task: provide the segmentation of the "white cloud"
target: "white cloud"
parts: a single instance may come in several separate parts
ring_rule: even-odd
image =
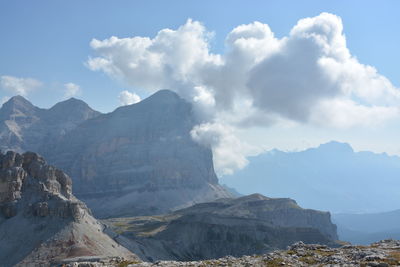
[[[64,85],[65,90],[64,94],[64,98],[69,98],[80,95],[81,93],[81,89],[79,85],[72,83],[67,83],[65,84]]]
[[[144,37],[121,38],[113,37],[103,40],[92,40],[91,46],[98,56],[89,58],[87,64],[90,69],[104,72],[113,78],[121,81],[133,88],[147,89],[150,93],[160,89],[172,89],[194,104],[197,112],[205,122],[229,125],[231,129],[255,126],[266,126],[283,121],[333,127],[373,126],[399,116],[400,91],[385,77],[379,74],[374,67],[362,64],[352,55],[347,47],[341,19],[334,14],[323,13],[318,16],[299,20],[286,37],[276,38],[268,25],[258,22],[239,26],[232,30],[226,38],[226,53],[214,54],[210,52],[210,40],[213,36],[201,23],[190,20],[176,30],[166,29],[160,31],[154,38]],[[227,160],[227,155],[214,148],[216,163],[222,155]],[[230,159],[238,166],[243,166],[243,160]],[[205,126],[196,130],[204,132]],[[228,131],[218,131],[229,136]],[[230,164],[217,164],[224,167]],[[218,142],[224,142],[222,136]],[[220,146],[213,142],[214,147]]]
[[[137,94],[130,92],[126,90],[122,91],[121,91],[118,96],[120,104],[121,105],[129,105],[137,103],[141,101],[141,98]]]
[[[1,88],[6,91],[15,95],[19,95],[24,96],[28,95],[30,92],[42,86],[42,84],[40,81],[30,78],[18,78],[18,77],[3,75],[5,76],[0,76],[0,88]]]
[[[321,101],[316,108],[316,112],[313,113],[310,120],[316,124],[328,127],[347,128],[354,126],[355,123],[360,126],[369,127],[381,126],[384,122],[399,118],[400,111],[399,107],[391,106],[365,106],[348,99],[335,99],[333,100]]]
[[[5,96],[1,98],[0,101],[0,106],[1,106],[11,98],[9,96]]]
[[[232,127],[218,123],[206,123],[195,126],[190,133],[193,139],[201,144],[211,147],[213,151],[214,165],[218,175],[232,174],[235,170],[240,169],[247,165],[248,161],[245,156],[259,152],[256,148],[250,146],[240,141],[236,136]]]

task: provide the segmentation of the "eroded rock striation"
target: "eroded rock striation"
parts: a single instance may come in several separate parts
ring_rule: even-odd
[[[1,266],[48,266],[70,259],[79,260],[79,258],[96,257],[103,258],[136,259],[134,255],[116,243],[103,232],[103,225],[93,218],[90,211],[84,203],[75,198],[72,194],[72,186],[71,179],[60,170],[47,164],[45,160],[36,153],[28,152],[21,154],[9,151],[5,154],[0,153],[0,260]]]
[[[336,226],[330,222],[330,213],[304,209],[298,206],[294,200],[288,199],[273,199],[257,194],[233,199],[221,199],[207,203],[203,203],[162,216],[154,216],[127,218],[119,218],[109,219],[104,222],[111,227],[106,231],[121,244],[138,254],[144,261],[169,260],[199,260],[217,258],[228,255],[237,256],[259,254],[283,248],[297,241],[302,241],[306,243],[318,243],[333,246],[337,246]]]

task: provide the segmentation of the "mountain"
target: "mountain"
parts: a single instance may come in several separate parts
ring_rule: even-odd
[[[46,164],[45,160],[35,153],[27,152],[21,155],[9,150],[6,154],[0,153],[0,260],[1,266],[52,266],[66,262],[83,260],[93,258],[105,260],[120,259],[138,259],[135,255],[113,241],[110,237],[103,233],[103,225],[93,218],[89,209],[71,194],[72,188],[71,180],[66,174],[52,166]]]
[[[27,100],[21,96],[15,96],[1,106],[0,113],[0,150],[14,150],[20,152],[30,150],[44,154],[53,147],[56,142],[67,132],[74,128],[85,120],[98,116],[100,113],[90,108],[85,102],[73,98],[59,103],[49,109],[42,109],[34,106]]]
[[[76,185],[76,195],[86,202],[96,215],[100,217],[159,214],[196,203],[212,200],[231,195],[218,182],[213,166],[211,149],[193,141],[190,135],[191,128],[198,123],[193,113],[192,106],[172,91],[162,90],[137,104],[120,107],[111,113],[105,114],[84,122],[64,136],[54,149],[47,154],[52,163],[59,166],[72,176]]]
[[[229,255],[236,256],[260,254],[277,249],[283,249],[287,246],[297,241],[303,241],[307,243],[317,243],[337,246],[336,226],[330,222],[330,213],[311,210],[306,210],[299,207],[293,199],[273,199],[257,194],[248,196],[222,199],[211,202],[198,204],[166,215],[128,218],[113,218],[104,221],[110,228],[106,231],[118,242],[137,254],[143,260],[149,261],[166,260],[196,260],[216,258]]]
[[[211,149],[194,142],[190,135],[190,131],[197,123],[191,104],[179,97],[175,92],[162,90],[136,104],[120,107],[108,114],[99,114],[82,101],[73,99],[62,102],[47,110],[37,108],[21,97],[11,98],[0,110],[0,124],[7,125],[0,129],[0,146],[3,150],[12,148],[21,151],[35,151],[46,157],[49,163],[57,166],[70,175],[74,181],[74,193],[90,207],[97,217],[159,214],[198,203],[232,195],[219,184],[213,166]]]
[[[398,189],[400,185],[399,175],[400,171],[400,158],[396,156],[391,156],[369,152],[354,152],[349,144],[336,142],[331,142],[317,147],[298,152],[285,152],[274,150],[249,158],[249,164],[245,168],[230,176],[222,177],[221,182],[239,190],[240,193],[248,194],[257,192],[274,197],[288,197],[296,199],[301,206],[321,210],[328,210],[334,213],[364,213],[379,212],[398,209],[400,205],[400,195]]]
[[[400,210],[393,210],[395,211],[377,213],[361,214],[333,214],[332,218],[338,227],[338,232],[340,239],[355,244],[360,244],[364,245],[386,239],[400,239]]]

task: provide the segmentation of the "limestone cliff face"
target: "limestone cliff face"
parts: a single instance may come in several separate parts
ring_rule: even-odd
[[[27,152],[22,155],[8,150],[6,154],[0,153],[0,258],[1,266],[46,266],[57,263],[69,258],[94,256],[109,257],[115,256],[119,257],[134,258],[133,254],[117,244],[110,238],[102,232],[103,226],[92,217],[90,211],[84,203],[75,198],[72,194],[72,185],[71,180],[65,173],[54,167],[46,164],[45,160],[35,153]]]
[[[14,149],[18,151],[34,151],[44,155],[51,164],[56,165],[72,177],[74,184],[74,193],[88,205],[96,215],[101,217],[149,214],[159,214],[201,202],[214,200],[232,195],[219,184],[213,168],[211,149],[200,145],[191,139],[190,131],[197,123],[190,104],[171,91],[162,90],[137,104],[121,107],[108,114],[100,114],[93,110],[80,100],[72,99],[59,103],[47,110],[35,107],[22,97],[14,97],[0,108],[0,149]]]
[[[316,243],[336,246],[337,235],[335,225],[330,222],[330,213],[311,210],[302,209],[292,199],[274,199],[256,194],[235,199],[221,199],[213,202],[203,203],[162,216],[156,216],[125,218],[116,218],[105,221],[111,227],[108,231],[116,240],[132,251],[137,251],[139,256],[145,260],[195,260],[216,258],[231,255],[236,256],[260,254],[277,249],[283,249],[294,242],[301,241],[308,243]]]
[[[170,91],[162,90],[137,104],[121,107],[111,113],[99,116],[83,123],[66,135],[53,151],[49,151],[48,156],[52,163],[62,168],[74,178],[75,193],[87,203],[97,216],[105,217],[161,213],[189,205],[231,195],[219,185],[213,167],[211,150],[198,144],[191,139],[190,132],[193,127],[197,123],[193,114],[191,105],[176,94]]]

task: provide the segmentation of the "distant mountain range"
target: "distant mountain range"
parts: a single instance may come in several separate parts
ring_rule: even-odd
[[[0,108],[0,146],[1,150],[34,151],[46,157],[48,161],[68,173],[74,181],[74,192],[80,199],[84,200],[97,216],[103,217],[148,214],[159,214],[201,202],[213,200],[222,197],[228,197],[232,195],[219,184],[213,168],[211,149],[194,142],[190,135],[190,131],[197,122],[190,104],[171,91],[163,90],[136,104],[121,107],[108,114],[102,114],[92,109],[83,101],[72,99],[59,103],[49,109],[39,109],[21,96],[13,97]]]
[[[386,239],[396,239],[400,240],[400,209],[392,211],[379,213],[359,214],[333,214],[332,217],[333,222],[337,224],[339,237],[341,240],[350,242],[354,244],[360,244],[364,245]]]
[[[369,152],[354,152],[349,144],[336,142],[331,142],[299,152],[285,152],[277,150],[273,150],[254,157],[250,157],[248,166],[232,175],[223,177],[220,181],[244,194],[259,193],[272,197],[289,197],[295,199],[302,207],[330,211],[334,213],[361,213],[394,210],[400,208],[400,175],[400,158],[396,156],[391,156]]]

